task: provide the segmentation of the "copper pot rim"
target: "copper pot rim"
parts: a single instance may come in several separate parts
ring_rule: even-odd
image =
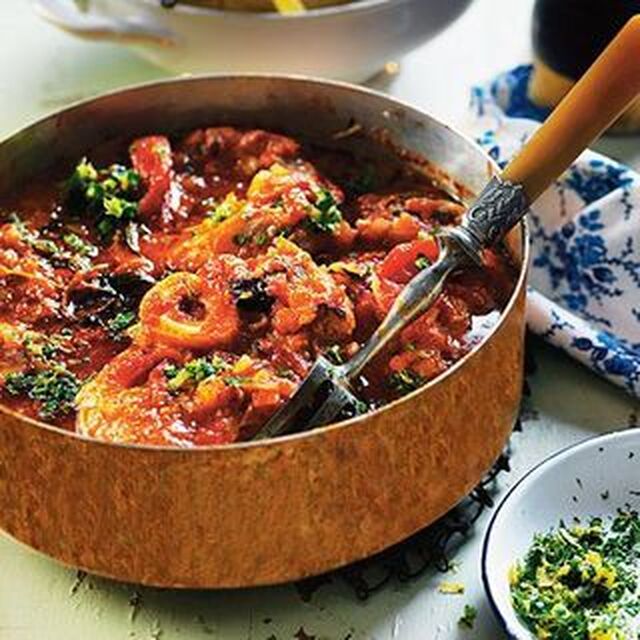
[[[190,447],[175,445],[156,445],[116,442],[96,439],[22,414],[0,403],[0,415],[8,415],[31,427],[90,444],[121,449],[196,454],[224,453],[256,448],[265,448],[294,441],[311,439],[327,433],[360,426],[372,416],[382,414],[403,403],[413,402],[419,396],[460,370],[485,347],[506,321],[516,303],[519,293],[525,285],[529,259],[529,226],[526,217],[512,231],[520,230],[521,257],[518,262],[518,276],[508,302],[500,314],[499,320],[477,345],[445,371],[416,390],[381,407],[347,420],[310,430],[269,439]],[[320,87],[329,86],[350,90],[364,96],[372,96],[385,101],[391,107],[399,107],[421,117],[427,117],[438,126],[449,130],[484,157],[492,174],[499,174],[500,168],[496,161],[472,138],[413,104],[370,88],[338,80],[332,80],[297,74],[259,73],[215,73],[211,74],[196,74],[127,85],[73,102],[63,108],[52,111],[11,132],[0,140],[0,144],[35,129],[51,119],[58,118],[76,109],[87,107],[97,101],[114,96],[169,84],[183,84],[194,81],[241,79],[283,80],[313,84]],[[384,4],[395,0],[370,0],[367,4]]]

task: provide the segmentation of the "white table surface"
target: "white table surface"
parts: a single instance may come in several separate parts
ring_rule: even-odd
[[[184,592],[138,588],[91,577],[75,587],[76,574],[0,535],[0,640],[215,639],[281,640],[295,638],[300,628],[311,638],[321,640],[423,640],[467,638],[495,640],[503,637],[487,606],[479,578],[479,551],[487,516],[483,517],[456,557],[456,575],[429,574],[407,585],[392,584],[366,602],[360,603],[347,585],[337,582],[321,587],[308,603],[303,602],[293,586],[228,592]],[[5,135],[36,117],[75,100],[121,85],[167,76],[165,72],[142,61],[124,49],[105,44],[89,44],[74,39],[37,20],[26,0],[1,0],[0,11],[0,137]],[[379,86],[453,124],[464,123],[470,84],[530,58],[529,33],[532,0],[478,0],[452,28],[403,60],[399,76]],[[537,418],[527,421],[523,433],[514,436],[513,472],[505,478],[505,488],[543,457],[561,447],[603,431],[626,427],[636,421],[640,404],[555,351],[536,342],[534,352],[540,368],[531,381]],[[636,164],[635,139],[604,143],[604,149]],[[473,631],[460,629],[457,622],[465,604],[475,605],[480,613]],[[466,593],[456,596],[439,594],[437,586],[443,579],[464,583]],[[141,602],[132,608],[130,598],[138,591]]]

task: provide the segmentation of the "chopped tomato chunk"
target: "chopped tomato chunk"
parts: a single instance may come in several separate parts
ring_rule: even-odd
[[[130,153],[134,169],[139,173],[147,191],[139,203],[139,213],[144,219],[157,214],[161,210],[165,195],[169,189],[170,185],[173,162],[170,141],[164,136],[150,136],[135,140],[130,147]]]
[[[378,268],[378,275],[382,278],[398,283],[402,284],[406,283],[414,277],[421,268],[416,263],[420,258],[424,258],[430,262],[436,261],[438,254],[438,245],[436,239],[430,238],[425,240],[417,240],[413,242],[401,244],[393,248]]]

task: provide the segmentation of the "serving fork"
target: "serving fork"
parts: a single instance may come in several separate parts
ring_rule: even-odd
[[[433,305],[441,292],[448,275],[471,264],[482,265],[482,250],[499,244],[508,232],[523,219],[529,208],[551,183],[563,173],[581,152],[611,124],[616,120],[640,91],[640,15],[630,20],[500,175],[493,177],[465,213],[459,226],[444,230],[438,237],[440,251],[437,261],[417,274],[400,293],[380,326],[355,355],[344,364],[334,364],[323,356],[318,357],[293,397],[264,426],[255,437],[260,439],[297,432],[328,424],[361,413],[362,403],[352,389],[364,367],[407,325]]]

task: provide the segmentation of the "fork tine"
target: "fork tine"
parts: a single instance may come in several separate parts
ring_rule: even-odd
[[[349,405],[359,406],[360,402],[346,387],[338,373],[338,368],[325,358],[319,357],[298,389],[287,403],[259,430],[253,439],[261,439],[274,437],[308,429],[328,423],[342,412],[344,408]]]
[[[331,381],[332,387],[329,395],[312,417],[307,422],[304,427],[305,430],[329,424],[339,418],[343,418],[352,417],[360,413],[360,406],[363,403],[351,393],[346,387],[346,383],[335,381]]]

